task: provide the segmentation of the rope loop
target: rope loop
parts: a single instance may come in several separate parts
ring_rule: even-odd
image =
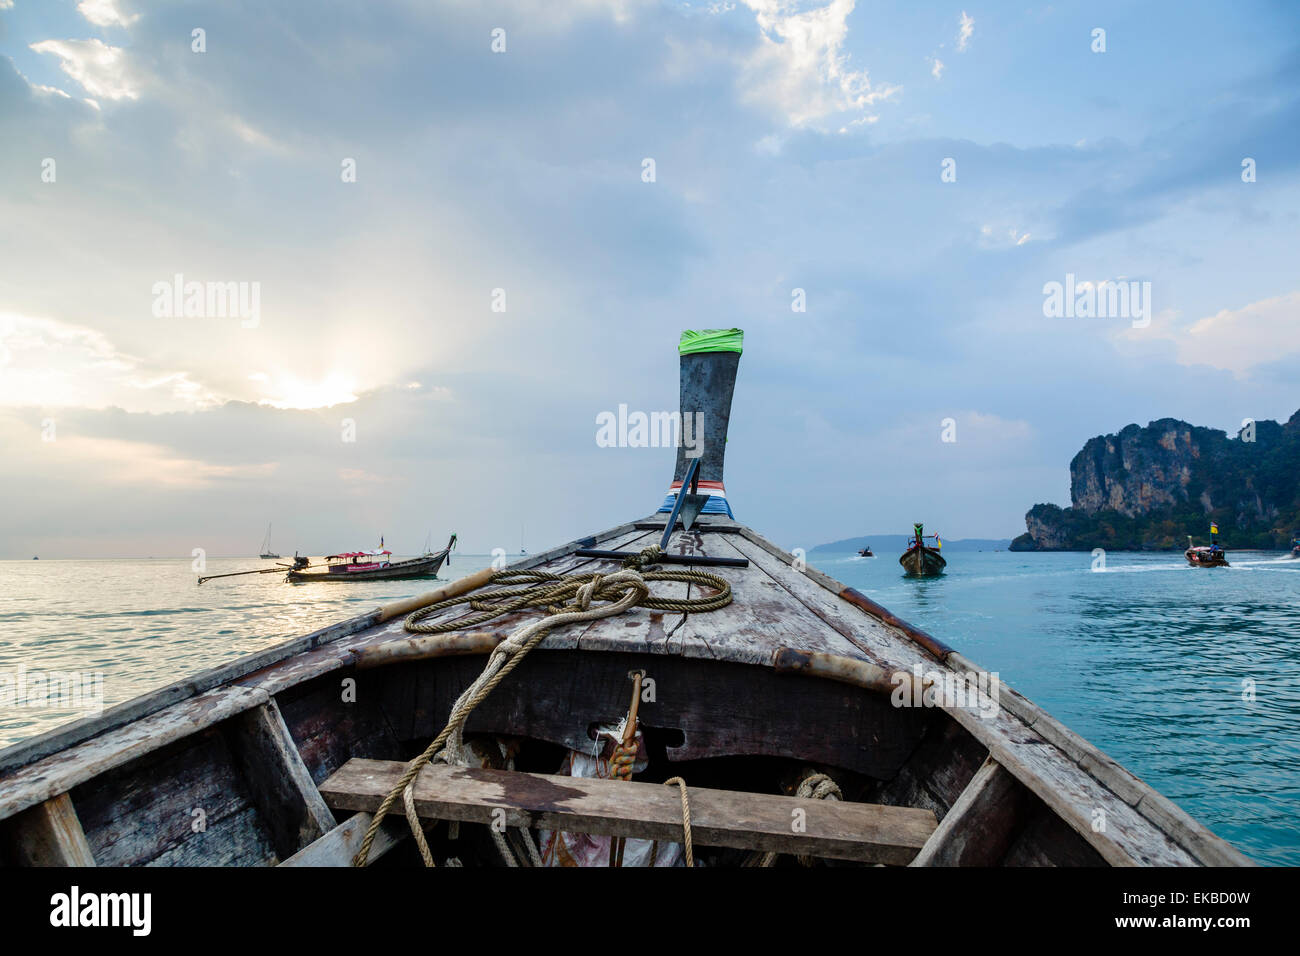
[[[686,782],[682,777],[678,776],[665,781],[665,786],[671,786],[675,784],[680,788],[684,836],[684,852],[686,867],[694,868],[693,846],[690,808]]]

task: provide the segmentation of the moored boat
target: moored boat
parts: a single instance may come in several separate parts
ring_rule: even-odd
[[[388,854],[392,863],[484,865],[771,865],[832,860],[868,865],[1230,865],[1250,862],[1120,765],[952,648],[736,521],[723,484],[726,426],[742,339],[737,329],[682,339],[682,409],[704,410],[707,444],[697,460],[678,452],[673,489],[659,511],[536,555],[503,570],[486,569],[419,597],[399,601],[0,751],[0,859],[21,864],[362,865]],[[204,808],[204,827],[194,827],[194,807]]]
[[[271,538],[272,524],[269,523],[265,538],[259,550],[259,558],[264,559],[278,559],[282,556],[271,550]]]
[[[908,542],[907,550],[899,558],[899,562],[907,576],[923,577],[940,575],[945,570],[946,562],[940,553],[941,543],[937,534],[932,536],[936,542],[936,547],[926,546],[922,523],[914,524],[913,536]]]
[[[342,553],[326,556],[325,570],[288,570],[285,580],[292,583],[329,582],[348,582],[411,579],[435,576],[447,560],[458,536],[453,532],[444,550],[401,561],[391,561],[392,552],[381,547],[377,549]]]

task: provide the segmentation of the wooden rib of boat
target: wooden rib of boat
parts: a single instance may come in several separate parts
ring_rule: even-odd
[[[683,353],[683,408],[704,411],[709,440],[697,471],[680,457],[668,508],[527,558],[512,567],[564,574],[621,569],[611,551],[635,553],[669,535],[667,555],[727,581],[733,602],[703,614],[640,608],[554,630],[473,710],[465,729],[466,746],[482,759],[473,766],[426,765],[412,783],[411,796],[435,861],[490,866],[539,830],[585,834],[632,859],[679,845],[683,832],[677,789],[661,782],[683,777],[691,800],[695,855],[711,865],[788,864],[795,857],[893,865],[1222,865],[1250,861],[1109,757],[955,650],[798,559],[733,518],[721,479],[725,424],[737,351]],[[486,655],[536,610],[441,634],[408,634],[402,618],[430,598],[403,600],[214,669],[0,752],[0,854],[9,864],[349,865],[385,793],[443,727],[455,700],[483,670]],[[562,768],[593,750],[592,730],[628,716],[629,672],[645,675],[631,724],[644,747],[644,766],[630,782],[561,774]],[[368,858],[421,865],[400,801],[376,833]],[[710,491],[713,508],[672,521],[693,487]],[[712,592],[698,585],[655,581],[653,591],[679,597]],[[480,584],[495,573],[489,569],[434,592],[441,595]],[[463,605],[438,610],[425,621],[458,621],[470,613]],[[510,830],[496,843],[490,827],[502,812]],[[823,799],[829,779],[844,799]],[[801,811],[807,824],[796,833],[789,820]],[[714,391],[700,402],[701,373]]]

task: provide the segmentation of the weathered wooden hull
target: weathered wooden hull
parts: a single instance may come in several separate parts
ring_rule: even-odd
[[[394,563],[381,569],[334,573],[323,571],[287,571],[286,581],[294,583],[328,582],[332,583],[365,581],[415,579],[435,576],[446,559],[448,552],[445,550],[436,554]]]
[[[794,571],[795,558],[726,518],[704,517],[698,530],[674,535],[671,552],[747,558],[748,568],[711,568],[732,583],[735,602],[720,612],[684,615],[638,609],[570,631],[556,631],[476,709],[466,730],[488,740],[521,740],[539,762],[518,769],[551,774],[559,752],[590,747],[589,726],[615,718],[626,705],[628,671],[638,667],[657,679],[657,701],[642,707],[643,726],[663,776],[684,771],[691,787],[774,794],[804,766],[827,770],[859,808],[910,808],[933,815],[924,828],[915,816],[893,824],[890,837],[819,836],[829,857],[890,863],[1044,865],[1244,863],[1246,859],[1114,762],[1003,684],[994,713],[980,716],[988,695],[935,707],[894,705],[895,680],[917,672],[978,686],[982,671],[958,653],[812,568]],[[354,780],[367,761],[404,761],[421,751],[443,726],[454,700],[481,669],[485,654],[516,626],[517,617],[492,629],[416,637],[377,611],[204,674],[0,753],[0,853],[8,864],[88,862],[104,865],[347,865],[369,820],[368,798]],[[574,557],[578,546],[636,550],[658,537],[653,517],[516,564],[556,571],[617,570],[617,561]],[[464,821],[462,842],[481,830],[481,805],[438,799],[436,790],[420,796],[421,812]],[[401,812],[384,823],[372,857],[391,852],[419,865]],[[510,791],[518,814],[558,813],[544,781]],[[721,820],[713,830],[715,865],[738,864],[746,852]],[[659,832],[649,810],[644,820],[589,823],[626,836]],[[466,843],[435,844],[436,851],[472,857]],[[1099,807],[1110,823],[1101,833],[1091,824]]]
[[[1230,566],[1225,553],[1221,552],[1212,555],[1207,552],[1196,549],[1188,549],[1185,553],[1186,558],[1191,566],[1205,568]]]
[[[938,550],[926,547],[912,547],[899,557],[899,562],[907,575],[920,577],[933,576],[943,573],[946,563],[945,559],[939,554]]]

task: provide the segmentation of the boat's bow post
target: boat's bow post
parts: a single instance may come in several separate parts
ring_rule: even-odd
[[[680,367],[680,425],[673,482],[659,513],[674,512],[680,495],[682,522],[688,529],[699,514],[721,514],[732,517],[723,482],[725,452],[734,386],[743,344],[743,330],[733,328],[724,330],[683,331],[679,345]],[[688,474],[696,461],[695,474]]]
[[[735,328],[722,330],[683,331],[679,344],[680,366],[680,406],[674,479],[657,514],[665,514],[658,562],[708,566],[749,567],[749,559],[700,555],[675,555],[666,553],[667,545],[680,517],[684,530],[690,531],[700,515],[720,515],[733,519],[723,483],[723,470],[733,391],[743,342],[743,330]],[[610,559],[638,558],[638,553],[581,547],[573,552],[574,556]],[[646,528],[659,528],[657,519]]]

